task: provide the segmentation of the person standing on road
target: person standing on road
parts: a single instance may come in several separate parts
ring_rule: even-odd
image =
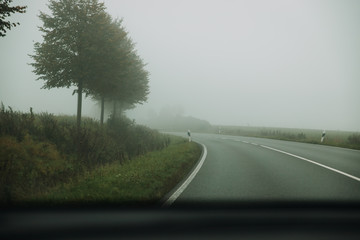
[[[189,129],[187,133],[188,134],[189,140],[190,143],[192,141],[191,137],[191,133]]]

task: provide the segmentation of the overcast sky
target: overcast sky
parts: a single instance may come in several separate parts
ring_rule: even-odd
[[[147,69],[150,73],[150,93],[148,102],[130,113],[131,117],[146,118],[150,111],[159,112],[165,105],[183,109],[184,114],[207,120],[212,124],[327,129],[360,131],[360,1],[354,0],[319,0],[298,1],[282,0],[270,1],[266,0],[239,1],[223,0],[213,1],[179,0],[175,1],[163,0],[154,1],[150,0],[105,0],[107,11],[114,17],[123,18],[123,23],[136,45],[139,54],[147,64]],[[25,1],[15,0],[13,4],[28,5],[27,13],[14,15],[11,19],[22,23],[7,33],[6,37],[0,39],[0,101],[18,110],[25,111],[32,107],[38,112],[46,111],[57,114],[76,114],[76,96],[71,96],[73,89],[40,89],[44,82],[35,81],[36,77],[32,72],[32,67],[27,64],[33,60],[26,55],[32,53],[34,42],[42,41],[41,34],[36,27],[42,24],[37,16],[40,10],[47,12],[46,1]],[[83,104],[83,114],[91,116],[95,115],[96,103],[86,99]]]

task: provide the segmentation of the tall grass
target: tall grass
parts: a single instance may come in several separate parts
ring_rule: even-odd
[[[170,143],[169,137],[146,127],[137,125],[132,121],[124,117],[117,119],[111,119],[103,126],[91,119],[83,119],[80,135],[80,145],[77,144],[76,122],[74,117],[64,116],[56,116],[46,113],[34,114],[31,109],[29,113],[14,112],[10,107],[6,109],[2,103],[0,110],[0,202],[7,203],[21,200],[32,194],[42,192],[60,183],[65,183],[75,179],[87,172],[107,164],[119,164],[150,151],[162,149]],[[77,146],[80,146],[80,159],[77,158]]]
[[[187,174],[198,160],[201,153],[201,147],[195,143],[190,143],[182,138],[176,137],[171,137],[171,144],[166,148],[159,151],[153,151],[146,154],[135,157],[122,165],[114,164],[107,164],[92,171],[85,175],[77,181],[62,185],[50,190],[45,193],[36,195],[29,198],[29,203],[40,203],[43,205],[69,205],[67,204],[75,205],[80,204],[83,206],[90,204],[124,204],[128,205],[139,204],[156,204]]]

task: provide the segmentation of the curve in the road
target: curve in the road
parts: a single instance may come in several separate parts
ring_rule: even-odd
[[[167,199],[163,205],[164,207],[171,206],[171,205],[180,195],[187,187],[191,182],[202,166],[206,158],[207,154],[207,149],[205,145],[201,143],[199,143],[202,147],[203,148],[203,152],[201,158],[196,167],[189,176],[177,190]]]
[[[184,182],[179,184],[180,187],[174,189],[172,194],[162,206],[171,206],[174,202],[211,201],[220,201],[285,200],[331,200],[329,201],[344,200],[356,201],[360,200],[359,178],[360,170],[360,152],[322,146],[256,138],[205,134],[196,134],[197,141],[204,149],[204,153],[195,168]],[[297,159],[303,161],[293,161]]]

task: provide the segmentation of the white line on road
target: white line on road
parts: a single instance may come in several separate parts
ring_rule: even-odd
[[[253,145],[258,146],[258,144],[254,143],[250,143]]]
[[[246,144],[250,143],[246,141],[241,141],[244,143],[248,143]]]
[[[207,149],[205,145],[201,143],[200,144],[202,145],[203,149],[203,153],[202,157],[200,161],[196,167],[191,174],[177,190],[168,198],[162,206],[165,207],[169,207],[180,195],[187,187],[191,182],[202,166],[206,158],[207,154]]]
[[[360,181],[360,178],[354,176],[336,169],[332,168],[314,161],[308,159],[297,155],[293,154],[280,150],[266,146],[262,145],[259,146],[275,151],[291,156],[305,161],[309,162],[327,169],[343,175],[353,179],[357,181]]]

